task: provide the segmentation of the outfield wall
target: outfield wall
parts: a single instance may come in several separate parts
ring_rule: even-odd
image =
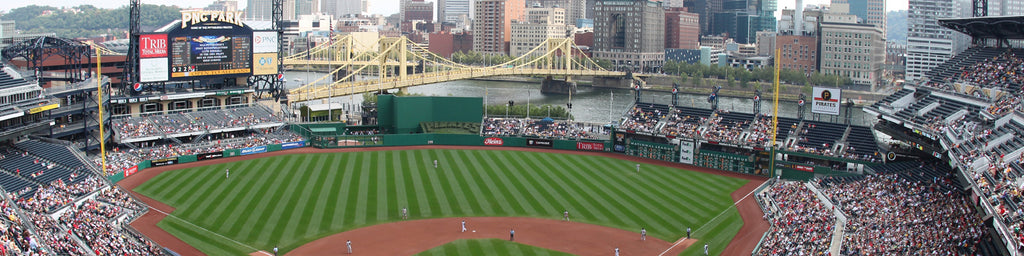
[[[134,166],[121,170],[108,170],[111,174],[107,177],[111,182],[116,183],[137,172],[148,168],[162,166],[209,160],[237,156],[263,153],[283,150],[288,149],[305,147],[310,144],[306,141],[296,141],[285,143],[250,147],[239,149],[230,149],[222,151],[199,154],[191,155],[185,155],[176,157],[143,161]]]

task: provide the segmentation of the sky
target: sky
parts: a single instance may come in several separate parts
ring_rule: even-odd
[[[34,4],[36,5],[62,7],[71,7],[86,4],[90,4],[100,8],[115,8],[128,5],[128,0],[97,1],[93,0],[49,0],[29,1],[5,0],[0,2],[0,10],[7,11],[16,8]],[[203,8],[213,2],[213,0],[141,0],[145,4],[168,5],[177,5],[181,7]],[[388,15],[398,12],[399,6],[399,0],[369,0],[371,13]],[[887,0],[886,10],[906,10],[908,5],[908,0]],[[793,8],[795,5],[795,0],[781,0],[777,3],[779,8]],[[804,0],[805,4],[827,4],[831,0]],[[239,0],[239,8],[244,8],[246,5],[246,0]]]

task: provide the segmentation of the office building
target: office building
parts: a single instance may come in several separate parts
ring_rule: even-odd
[[[497,54],[504,55],[509,53],[509,45],[511,38],[511,26],[513,20],[522,20],[525,8],[525,4],[524,0],[476,0],[474,8],[474,14],[472,30],[474,39],[473,42],[473,50],[479,52],[486,54]]]
[[[676,49],[699,49],[699,32],[700,34],[699,14],[688,12],[687,8],[683,7],[673,7],[665,9],[665,15],[666,19],[665,24],[665,48]]]
[[[522,21],[513,21],[512,28],[512,36],[510,44],[510,55],[515,56],[519,56],[524,55],[534,48],[543,44],[550,38],[565,38],[567,32],[566,21],[566,10],[563,8],[545,7],[547,8],[525,8],[525,19]],[[543,55],[547,51],[530,54],[536,56]]]
[[[595,40],[594,57],[611,61],[618,70],[651,71],[656,70],[664,64],[665,44],[664,36],[665,16],[661,1],[638,0],[599,0],[595,2],[594,13]]]

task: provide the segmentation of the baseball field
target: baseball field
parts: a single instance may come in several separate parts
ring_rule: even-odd
[[[292,251],[321,238],[379,225],[453,218],[450,227],[426,231],[440,234],[459,233],[458,217],[525,217],[559,221],[564,210],[569,210],[572,223],[584,223],[637,233],[643,226],[650,237],[672,243],[686,236],[686,227],[693,228],[693,238],[700,243],[709,242],[711,254],[721,253],[744,224],[729,194],[752,181],[641,162],[641,172],[636,171],[637,162],[594,155],[495,150],[418,149],[407,150],[360,151],[337,153],[286,154],[231,162],[225,161],[172,171],[165,171],[134,188],[135,192],[170,206],[174,211],[156,225],[207,255],[243,255],[279,247],[282,252]],[[436,248],[419,250],[425,255],[515,255],[557,255],[561,252],[496,240],[467,239],[455,241]],[[691,246],[679,255],[702,255],[703,246]],[[409,220],[402,220],[400,213],[405,206],[409,209]],[[355,240],[356,248],[367,248],[368,244]],[[440,162],[436,169],[433,160]]]

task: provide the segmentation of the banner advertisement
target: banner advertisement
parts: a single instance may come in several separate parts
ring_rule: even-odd
[[[168,62],[168,58],[164,57],[165,58],[147,58],[139,60],[139,74],[140,82],[158,82],[167,81],[169,69]]]
[[[793,165],[793,167],[795,170],[807,172],[812,172],[814,171],[813,167],[800,165]]]
[[[488,137],[490,138],[485,138],[484,143],[484,145],[493,146],[502,146],[503,144],[503,139],[494,137]]]
[[[268,147],[264,146],[259,146],[257,147],[253,147],[245,148],[241,149],[240,155],[246,155],[260,153],[265,153]]]
[[[138,167],[137,165],[133,165],[132,167],[124,169],[123,173],[125,178],[133,174],[138,172]]]
[[[577,142],[577,150],[592,151],[604,151],[604,145],[603,143],[595,142]]]
[[[689,164],[693,165],[694,161],[693,160],[695,144],[693,140],[680,140],[680,163]]]
[[[177,158],[167,158],[163,159],[153,160],[151,162],[151,166],[161,166],[172,165],[178,163]]]
[[[214,152],[201,154],[197,154],[197,159],[198,161],[214,159],[222,158],[223,156],[223,152],[221,151],[217,151],[219,152]]]
[[[253,53],[275,53],[279,51],[277,46],[278,40],[277,31],[253,31]]]
[[[144,34],[139,36],[139,58],[148,58],[167,57],[168,53],[168,40],[167,34]],[[166,66],[166,58],[165,61]]]
[[[282,149],[286,149],[297,148],[305,147],[305,141],[299,141],[295,142],[290,142],[282,144],[281,143]]]
[[[553,147],[553,145],[552,140],[548,139],[527,139],[527,146],[536,147]]]
[[[253,75],[269,75],[278,73],[277,57],[277,53],[257,53],[253,55]]]
[[[831,88],[813,87],[812,113],[835,115],[839,115],[840,109],[841,89],[835,88]]]

